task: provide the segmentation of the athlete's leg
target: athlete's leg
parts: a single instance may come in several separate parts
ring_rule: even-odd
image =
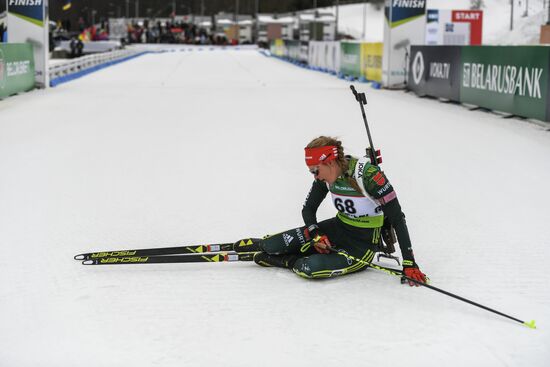
[[[364,263],[350,259],[342,254],[330,253],[332,254],[314,254],[309,256],[298,258],[294,263],[292,270],[297,274],[306,278],[325,278],[352,273],[364,269],[367,265]],[[371,262],[375,253],[367,249],[363,256],[355,257],[366,262]],[[344,252],[343,250],[339,250],[340,252]]]
[[[371,262],[374,257],[374,251],[373,244],[377,243],[379,235],[379,229],[362,229],[360,237],[355,236],[355,233],[350,233],[337,218],[332,218],[319,223],[320,230],[327,235],[334,249],[339,252],[346,253],[356,258],[365,261],[361,262],[350,259],[342,254],[335,253],[323,254],[314,253],[310,255],[301,257],[296,260],[292,268],[294,272],[303,277],[310,278],[324,278],[347,274],[367,268],[365,262]]]
[[[307,232],[305,227],[299,227],[297,228],[291,229],[274,235],[268,236],[260,241],[259,246],[261,250],[271,255],[294,254],[298,254],[305,253],[310,248],[309,243],[309,236],[306,235]]]

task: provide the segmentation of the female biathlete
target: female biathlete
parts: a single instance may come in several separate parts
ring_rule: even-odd
[[[267,237],[258,242],[259,250],[254,256],[254,260],[258,265],[288,268],[304,278],[325,278],[352,273],[364,269],[373,259],[376,252],[380,251],[381,229],[386,220],[395,230],[403,259],[403,267],[405,275],[420,282],[426,282],[427,278],[420,270],[414,258],[405,218],[395,192],[383,172],[366,157],[356,158],[344,155],[342,143],[334,138],[322,136],[310,142],[305,149],[305,160],[309,170],[315,178],[302,210],[305,226],[293,229]],[[333,203],[338,211],[335,217],[317,223],[316,213],[319,206],[330,191]],[[411,281],[409,285],[417,285]]]

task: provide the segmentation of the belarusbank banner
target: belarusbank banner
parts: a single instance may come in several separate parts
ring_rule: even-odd
[[[49,46],[48,43],[48,0],[7,0],[8,43],[28,43],[32,44],[34,50],[35,72],[35,81],[40,86],[47,87],[49,83],[47,70]]]
[[[464,46],[462,50],[462,72],[460,88],[460,98],[461,102],[475,105],[520,116],[531,117],[541,120],[550,120],[549,91],[550,48],[541,46],[484,46],[480,47]]]
[[[4,44],[0,43],[0,99],[24,91],[33,89],[35,83],[34,76],[34,65],[32,45],[28,44]]]
[[[538,46],[413,46],[411,50],[411,56],[408,88],[417,94],[443,98],[524,117],[535,118],[544,121],[550,121],[550,47]]]
[[[404,87],[406,83],[407,56],[411,45],[423,45],[425,40],[426,8],[426,0],[385,0],[385,7],[384,38],[384,46],[382,64],[382,82],[385,87],[392,88]]]

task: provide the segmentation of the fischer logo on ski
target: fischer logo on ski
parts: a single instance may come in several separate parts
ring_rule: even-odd
[[[115,258],[112,257],[108,258],[100,259],[100,262],[108,264],[109,263],[143,263],[148,261],[149,257],[121,257]]]
[[[121,257],[132,256],[136,254],[136,251],[113,251],[109,252],[100,252],[91,254],[90,258],[95,258],[114,257]]]

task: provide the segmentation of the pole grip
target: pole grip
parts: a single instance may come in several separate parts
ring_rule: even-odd
[[[361,105],[365,105],[367,104],[366,97],[365,93],[358,93],[353,85],[350,85],[350,89],[351,89],[355,97],[356,101],[360,103]]]

